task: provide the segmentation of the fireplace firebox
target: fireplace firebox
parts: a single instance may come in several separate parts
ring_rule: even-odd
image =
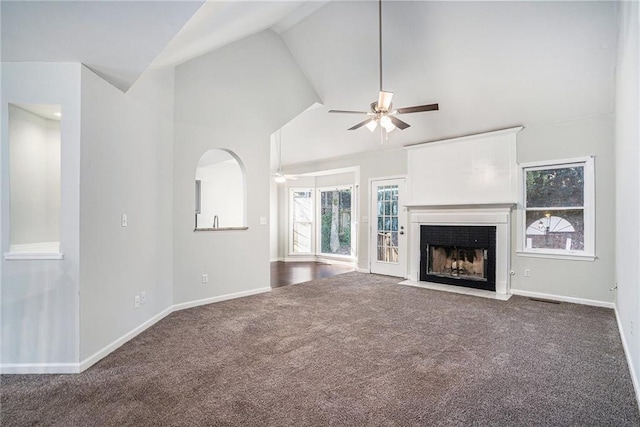
[[[425,281],[496,291],[496,226],[449,226],[421,225],[420,240],[421,259],[420,264],[420,280]]]

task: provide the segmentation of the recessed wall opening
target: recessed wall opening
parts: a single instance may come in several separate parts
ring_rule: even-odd
[[[246,182],[244,166],[238,156],[230,150],[222,149],[211,149],[204,153],[198,161],[195,177],[195,231],[240,230],[246,230]]]
[[[62,113],[60,105],[30,104],[9,104],[8,110],[10,188],[10,244],[9,253],[60,253],[61,136],[61,119]]]

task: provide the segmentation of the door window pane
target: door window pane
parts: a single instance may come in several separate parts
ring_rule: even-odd
[[[381,262],[397,263],[398,259],[398,186],[396,185],[378,187],[378,200],[385,199],[377,204],[384,203],[384,209],[378,209],[377,228],[377,260]]]

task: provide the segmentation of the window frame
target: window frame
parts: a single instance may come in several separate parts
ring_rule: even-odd
[[[322,238],[321,234],[322,228],[321,220],[315,221],[315,227],[316,243],[315,252],[318,257],[332,257],[352,260],[356,258],[356,244],[357,239],[356,228],[356,193],[356,186],[352,184],[347,184],[338,186],[316,187],[316,200],[321,200],[321,192],[347,190],[347,189],[351,190],[351,216],[350,227],[351,231],[350,254],[346,255],[329,253],[322,252]],[[317,202],[315,208],[315,218],[321,219],[321,203]]]
[[[557,259],[593,261],[596,257],[595,251],[595,156],[587,156],[567,159],[522,163],[518,167],[519,191],[519,196],[517,226],[517,255],[522,256]],[[526,240],[526,230],[528,226],[526,219],[527,208],[526,203],[526,172],[530,170],[542,170],[567,168],[574,166],[584,166],[584,199],[583,203],[584,239],[584,250],[553,249],[543,248],[527,248],[525,244]]]
[[[316,225],[315,214],[315,199],[314,188],[310,187],[289,187],[289,219],[288,223],[289,237],[289,243],[288,252],[290,256],[315,255],[314,249],[315,247],[315,229]],[[310,213],[311,217],[310,224],[311,228],[310,239],[309,252],[295,252],[293,239],[294,239],[294,205],[293,197],[295,192],[310,192],[311,206]]]

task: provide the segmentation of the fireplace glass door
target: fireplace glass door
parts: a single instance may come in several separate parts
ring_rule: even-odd
[[[487,281],[487,260],[488,258],[487,249],[469,248],[461,248],[453,246],[443,246],[429,245],[428,252],[428,274],[444,277],[455,277],[470,280]]]

